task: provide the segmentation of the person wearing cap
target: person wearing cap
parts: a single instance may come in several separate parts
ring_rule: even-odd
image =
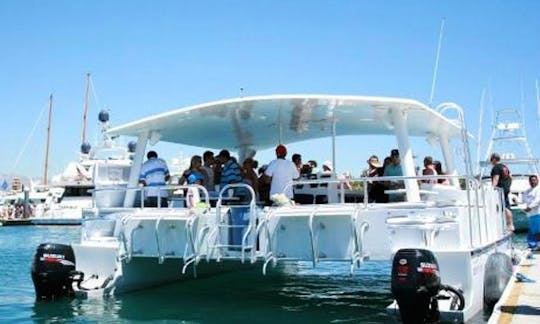
[[[403,174],[400,162],[400,157],[399,152],[397,149],[393,149],[392,151],[391,149],[390,159],[391,157],[391,163],[385,167],[383,176],[402,176]]]
[[[275,150],[276,156],[275,160],[271,161],[264,173],[267,178],[267,182],[270,182],[270,197],[275,194],[284,193],[287,198],[292,199],[294,195],[292,185],[289,185],[293,180],[299,178],[300,174],[295,164],[291,161],[286,160],[287,150],[284,145],[278,145]]]
[[[158,207],[158,197],[160,197],[160,207],[168,207],[168,193],[166,189],[159,189],[158,186],[165,186],[170,179],[169,171],[166,162],[162,159],[158,158],[158,154],[154,151],[149,151],[147,154],[147,161],[144,162],[141,168],[139,179],[139,183],[147,187],[143,192],[145,196],[144,207]]]
[[[493,187],[499,188],[503,191],[505,208],[505,213],[507,224],[507,229],[510,231],[514,231],[513,219],[511,210],[510,209],[509,195],[512,182],[510,171],[507,166],[500,162],[500,155],[494,152],[490,157],[490,161],[493,166],[491,174],[492,183]]]
[[[397,149],[392,149],[390,156],[390,164],[385,167],[384,170],[383,176],[403,176],[403,172],[402,170],[399,152]],[[401,189],[405,187],[403,181],[395,180],[389,180],[391,181],[386,181],[385,185],[392,190]],[[404,196],[397,194],[389,195],[389,201],[395,202],[396,201],[402,201],[404,198]]]
[[[192,209],[196,207],[197,203],[201,202],[200,201],[200,195],[199,188],[195,186],[190,186],[187,190],[186,194],[187,198],[186,203],[186,207]],[[203,183],[204,178],[201,174],[197,173],[191,173],[187,178],[187,183],[190,185],[202,185]]]

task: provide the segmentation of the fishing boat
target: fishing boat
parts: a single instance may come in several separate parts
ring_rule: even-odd
[[[137,142],[127,186],[94,191],[94,218],[86,220],[81,228],[81,241],[72,244],[44,243],[37,248],[32,269],[37,299],[48,299],[63,295],[86,296],[115,294],[242,269],[260,269],[262,276],[280,272],[288,265],[308,261],[315,267],[326,262],[344,262],[353,276],[362,276],[362,264],[368,262],[392,262],[391,285],[395,300],[386,311],[401,316],[405,323],[416,323],[439,317],[446,320],[466,322],[488,305],[496,303],[511,274],[511,233],[506,233],[502,193],[474,177],[468,147],[469,136],[461,107],[453,103],[442,104],[433,109],[415,100],[401,98],[329,95],[270,95],[224,100],[186,107],[148,117],[107,130],[108,136],[134,136]],[[374,178],[359,178],[351,180],[363,183],[360,202],[346,202],[346,192],[335,173],[326,178],[293,181],[288,185],[314,189],[313,195],[326,195],[326,199],[313,199],[312,203],[296,204],[288,199],[276,200],[277,205],[261,207],[257,204],[250,186],[243,184],[226,185],[219,193],[215,207],[210,207],[208,192],[196,184],[204,203],[198,208],[186,208],[170,203],[168,208],[148,208],[144,206],[145,187],[138,186],[139,175],[147,146],[162,141],[237,152],[240,161],[258,151],[284,144],[326,137],[332,137],[332,152],[335,152],[335,136],[393,135],[400,153],[403,176],[381,177],[380,181],[401,181],[401,187],[387,190],[387,194],[398,195],[397,201],[388,203],[371,203],[367,184]],[[441,152],[448,173],[443,175],[417,176],[410,137],[426,138]],[[162,188],[170,190],[169,200],[177,199],[174,193],[183,191],[187,187],[170,185]],[[243,201],[229,192],[239,188],[250,193]],[[101,203],[111,195],[123,198],[102,208]],[[447,179],[450,185],[419,181]],[[458,160],[452,150],[457,146],[463,153]],[[332,153],[334,171],[340,160]],[[354,154],[369,156],[371,152],[359,151]]]
[[[489,140],[482,171],[482,178],[489,180],[489,172],[491,169],[491,165],[489,161],[491,154],[498,153],[501,157],[501,163],[507,165],[511,172],[512,180],[509,197],[516,232],[526,232],[528,229],[528,218],[524,210],[526,206],[523,199],[523,193],[530,188],[528,179],[530,175],[538,175],[538,159],[534,158],[529,143],[524,126],[524,120],[522,115],[518,109],[502,109],[495,112],[494,119],[494,123],[491,136]]]

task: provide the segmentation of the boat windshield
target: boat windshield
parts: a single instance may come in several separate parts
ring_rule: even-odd
[[[95,184],[103,184],[110,183],[112,184],[127,183],[129,178],[130,170],[130,166],[105,164],[97,165],[96,175],[94,180]]]

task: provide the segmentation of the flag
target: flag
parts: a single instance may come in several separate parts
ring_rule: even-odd
[[[8,182],[4,179],[4,180],[0,188],[4,191],[6,191],[9,187],[9,186]]]

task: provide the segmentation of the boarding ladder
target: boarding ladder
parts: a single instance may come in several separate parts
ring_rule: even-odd
[[[262,271],[264,276],[267,271],[267,266],[271,263],[274,268],[279,261],[311,261],[315,268],[319,262],[336,261],[346,261],[350,262],[350,273],[352,274],[355,267],[360,267],[363,262],[368,258],[368,254],[364,250],[364,244],[365,234],[370,225],[359,217],[360,211],[359,205],[353,205],[350,214],[342,213],[334,217],[345,217],[349,218],[348,224],[349,230],[349,234],[343,233],[343,238],[350,247],[347,258],[331,255],[326,255],[321,252],[321,244],[320,239],[322,235],[328,235],[325,231],[330,224],[326,224],[320,219],[324,214],[328,214],[328,205],[316,205],[309,211],[306,210],[300,211],[298,209],[286,207],[278,207],[269,212],[259,223],[257,227],[257,236],[265,235],[266,239],[263,270]],[[287,225],[282,223],[275,227],[273,231],[270,228],[270,223],[272,218],[277,217],[297,216],[305,213],[308,218],[307,224],[299,226],[306,228],[309,240],[310,252],[310,256],[306,258],[304,254],[292,250],[284,252],[278,251],[277,232],[287,230]],[[295,228],[291,230],[297,230],[300,228]]]
[[[182,190],[193,188],[203,193],[204,208],[199,209],[197,208],[190,209],[184,208],[145,208],[143,204],[142,209],[137,209],[133,212],[127,213],[120,218],[120,240],[122,243],[123,252],[121,254],[121,259],[129,263],[134,256],[156,257],[159,264],[161,264],[168,258],[181,258],[184,262],[182,273],[185,273],[188,266],[193,263],[194,276],[196,274],[196,270],[194,262],[197,260],[198,253],[197,246],[197,236],[196,232],[201,219],[207,217],[210,208],[208,191],[203,186],[197,185],[184,185],[180,186],[166,186],[167,189]],[[144,251],[134,247],[139,235],[146,236],[151,232],[155,241],[155,247],[149,246],[144,249],[151,252]],[[180,246],[171,246],[164,237],[172,237]],[[139,222],[135,227],[128,226],[128,223],[136,221]]]
[[[209,228],[207,252],[206,257],[207,261],[214,257],[218,263],[223,259],[239,259],[244,264],[246,257],[248,251],[251,262],[254,262],[256,255],[256,239],[255,232],[257,220],[257,216],[256,195],[251,186],[241,183],[225,185],[220,191],[216,205],[216,217],[213,223]],[[236,193],[242,192],[251,196],[248,202],[243,200],[237,195],[231,195],[231,191]],[[235,204],[223,205],[227,201]],[[240,242],[237,241],[241,236]],[[239,218],[241,216],[241,223]]]

